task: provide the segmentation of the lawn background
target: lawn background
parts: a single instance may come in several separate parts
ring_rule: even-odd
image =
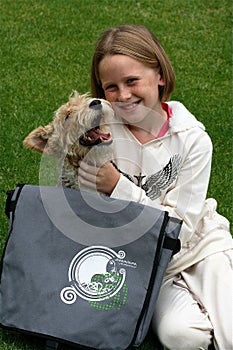
[[[194,115],[205,125],[214,145],[212,172],[208,195],[218,200],[218,211],[232,221],[232,23],[232,2],[228,0],[166,0],[162,1],[144,0],[32,0],[0,0],[1,30],[0,34],[1,46],[1,59],[0,172],[0,253],[7,238],[7,220],[4,213],[5,193],[8,189],[13,189],[17,183],[39,184],[39,177],[40,154],[23,149],[22,141],[31,130],[40,125],[46,124],[51,120],[53,111],[65,102],[73,89],[83,93],[90,90],[90,63],[96,41],[99,35],[105,28],[125,23],[144,24],[160,39],[174,66],[177,78],[177,86],[172,98],[183,102]],[[43,341],[16,335],[0,330],[0,350],[43,350]],[[156,345],[150,334],[139,350],[155,350]]]

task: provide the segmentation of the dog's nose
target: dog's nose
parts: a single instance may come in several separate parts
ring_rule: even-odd
[[[101,101],[97,99],[94,99],[94,101],[93,99],[89,105],[89,107],[94,109],[99,110],[102,108]]]

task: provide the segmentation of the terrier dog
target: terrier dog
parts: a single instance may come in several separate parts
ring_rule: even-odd
[[[106,100],[100,99],[90,98],[88,94],[81,95],[76,91],[70,96],[68,102],[60,107],[55,113],[53,121],[49,124],[43,127],[41,126],[32,131],[25,139],[23,143],[26,148],[29,148],[45,154],[57,157],[59,170],[58,179],[58,186],[66,187],[76,189],[80,189],[78,178],[78,174],[77,169],[79,166],[78,162],[83,159],[87,162],[94,165],[99,166],[103,165],[106,161],[110,161],[112,156],[112,137],[109,126],[114,114],[110,104]]]

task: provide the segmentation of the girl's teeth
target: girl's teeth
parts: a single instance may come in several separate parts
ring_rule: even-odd
[[[124,109],[130,109],[134,108],[137,104],[138,103],[131,103],[133,104],[123,106]]]

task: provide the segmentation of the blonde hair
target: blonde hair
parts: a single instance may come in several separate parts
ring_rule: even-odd
[[[175,74],[172,66],[164,50],[159,42],[152,32],[149,31],[146,27],[139,25],[121,25],[115,28],[110,28],[103,32],[98,41],[95,50],[92,60],[91,79],[91,88],[93,97],[105,98],[105,96],[101,83],[99,75],[99,64],[106,55],[111,55],[120,54],[128,56],[135,59],[160,73],[165,82],[165,86],[160,86],[159,93],[161,102],[168,101],[175,86]]]

